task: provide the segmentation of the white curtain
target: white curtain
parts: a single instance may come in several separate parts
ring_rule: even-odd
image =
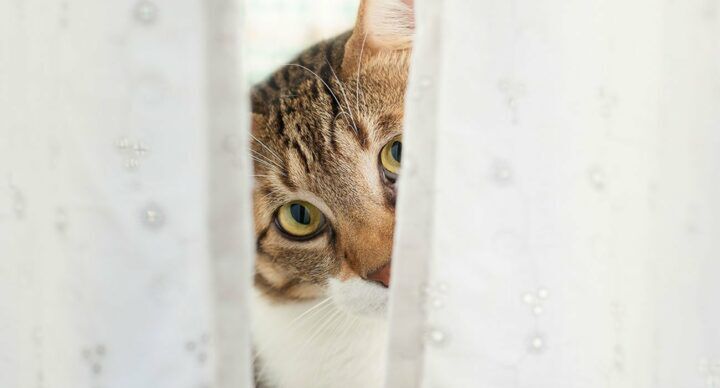
[[[585,387],[640,388],[720,387],[720,71],[720,4],[717,0],[459,1],[416,0],[417,32],[408,101],[394,263],[387,388],[491,387],[506,388]],[[241,75],[240,0],[128,0],[105,2],[86,0],[6,0],[0,2],[0,387],[206,388],[250,388],[251,363],[245,304],[252,264],[245,92]]]
[[[0,388],[83,387],[174,387],[249,387],[250,365],[244,301],[251,274],[252,240],[250,229],[248,162],[245,151],[245,102],[239,57],[239,0],[142,0],[100,1],[88,0],[0,1]]]
[[[608,387],[639,388],[720,387],[720,83],[720,2],[713,0],[663,1],[654,0],[524,1],[425,1],[416,1],[418,27],[408,104],[394,267],[395,282],[387,388],[418,387]]]

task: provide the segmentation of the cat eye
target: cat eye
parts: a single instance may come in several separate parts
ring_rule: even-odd
[[[397,135],[382,148],[380,155],[380,161],[388,177],[392,180],[396,179],[400,169],[402,152],[402,139],[401,135]]]
[[[323,228],[325,224],[325,219],[321,211],[311,204],[304,201],[294,201],[281,206],[278,210],[276,216],[276,224],[282,232],[291,237],[297,239],[308,239],[317,235]]]

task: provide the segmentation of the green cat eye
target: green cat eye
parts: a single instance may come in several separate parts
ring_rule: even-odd
[[[288,235],[297,238],[308,238],[313,236],[323,228],[325,221],[322,212],[310,203],[303,201],[294,201],[281,206],[278,210],[276,217],[276,223],[281,230]]]
[[[392,174],[398,174],[400,167],[401,163],[402,147],[402,138],[400,134],[391,140],[385,145],[381,151],[380,156],[381,164],[385,170]]]

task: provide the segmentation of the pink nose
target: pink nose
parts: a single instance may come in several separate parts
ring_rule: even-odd
[[[381,284],[385,287],[389,287],[390,283],[391,271],[391,263],[389,262],[371,273],[367,275],[367,280],[375,281]]]

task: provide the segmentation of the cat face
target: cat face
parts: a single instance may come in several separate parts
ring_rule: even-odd
[[[257,251],[255,285],[265,295],[280,302],[328,297],[339,307],[349,312],[366,315],[381,315],[386,309],[393,236],[396,188],[402,152],[401,128],[413,23],[412,2],[405,0],[369,0],[361,3],[357,24],[353,31],[315,45],[252,90],[253,125],[251,146],[255,170],[254,210]]]

